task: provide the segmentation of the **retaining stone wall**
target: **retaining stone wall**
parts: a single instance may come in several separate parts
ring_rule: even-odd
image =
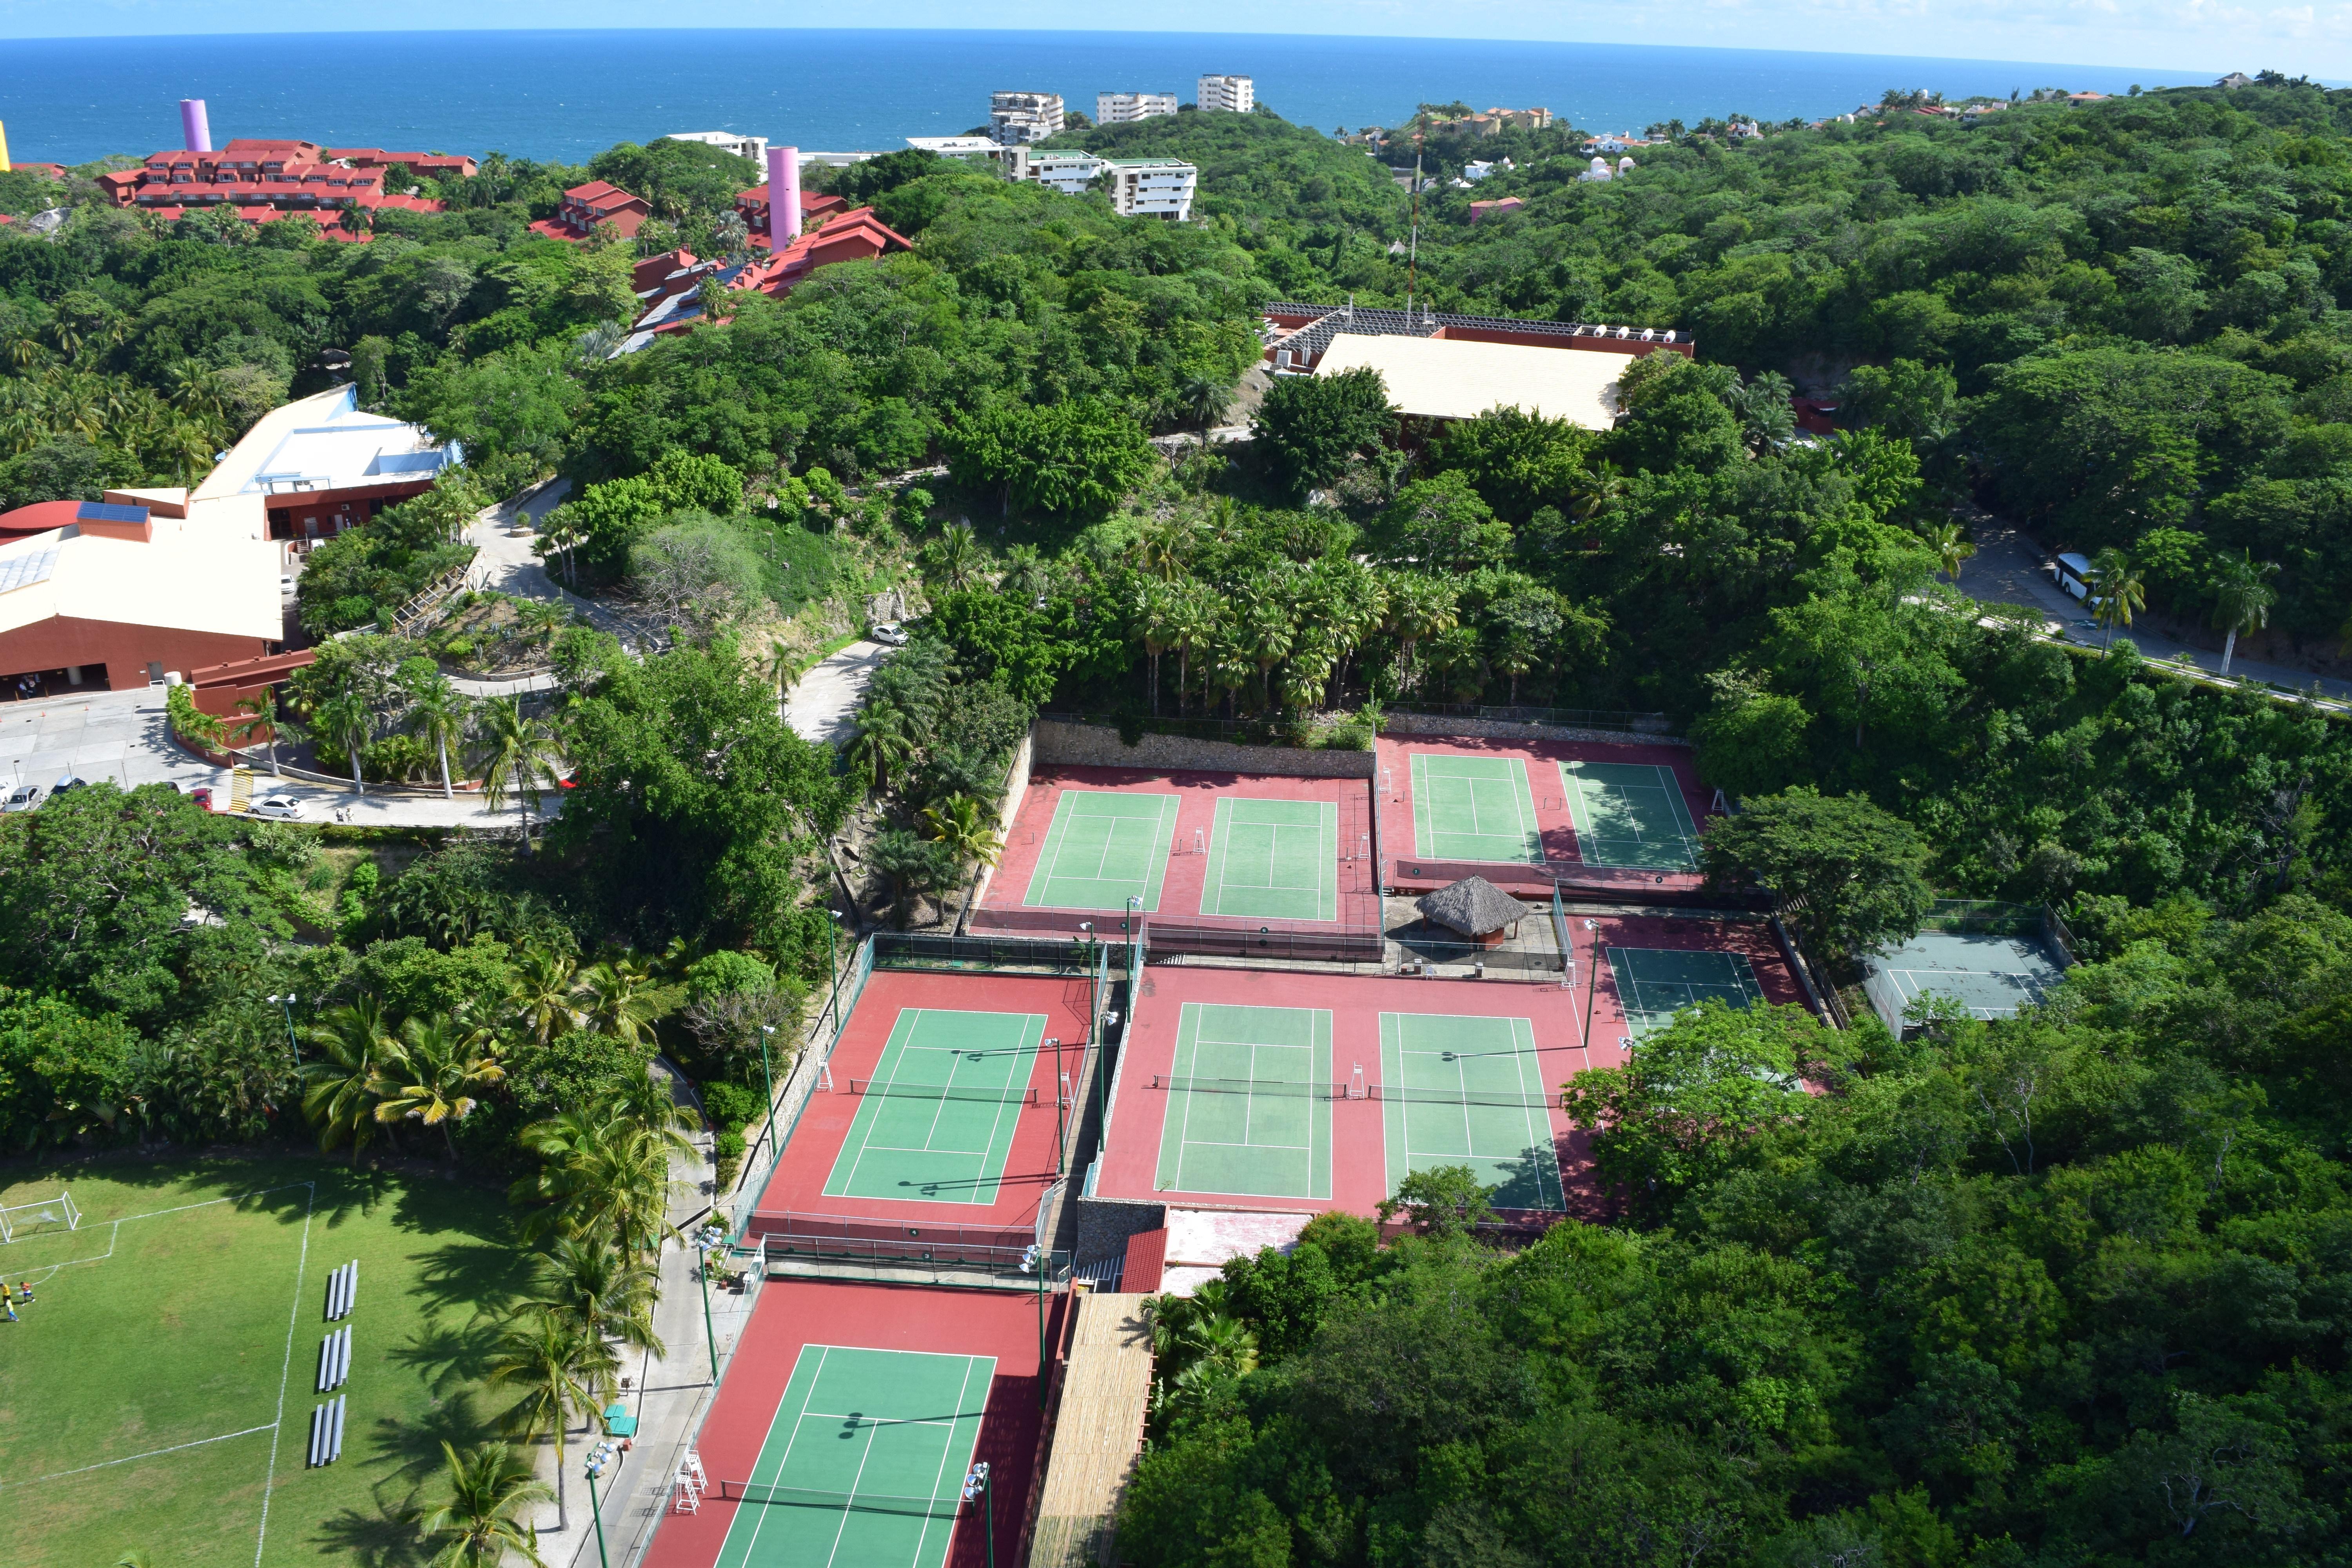
[[[1277,745],[1257,746],[1148,732],[1132,747],[1124,744],[1116,728],[1041,719],[1032,728],[1034,764],[1137,768],[1156,771],[1191,771],[1318,778],[1372,779],[1376,774],[1376,753],[1367,751],[1305,750]]]
[[[1452,717],[1394,713],[1385,716],[1384,732],[1390,734],[1445,735],[1632,744],[1667,744],[1689,747],[1694,743],[1685,737],[1664,732],[1606,730]]]

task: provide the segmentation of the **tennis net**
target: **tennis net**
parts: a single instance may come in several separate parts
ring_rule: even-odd
[[[822,1511],[890,1514],[936,1519],[954,1519],[961,1510],[960,1497],[935,1498],[859,1492],[855,1493],[725,1480],[713,1483],[713,1494],[717,1499],[765,1506],[793,1507]]]
[[[1345,1100],[1353,1099],[1382,1102],[1467,1105],[1532,1109],[1548,1108],[1555,1102],[1549,1094],[1441,1088],[1418,1088],[1373,1084],[1362,1085],[1153,1074],[1149,1087],[1155,1090]]]
[[[985,1089],[854,1079],[848,1080],[851,1094],[1009,1104],[1034,1105],[1040,1103],[1035,1088]]]

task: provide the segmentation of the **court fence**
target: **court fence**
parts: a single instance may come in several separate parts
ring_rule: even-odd
[[[846,974],[839,976],[787,1071],[786,1080],[770,1107],[759,1141],[745,1154],[744,1166],[758,1173],[738,1181],[733,1192],[764,1193],[815,1087],[822,1077],[877,962],[877,933],[858,941],[851,955]],[[748,1222],[741,1222],[734,1229],[732,1245],[742,1245]]]
[[[907,1223],[895,1220],[779,1210],[756,1210],[750,1215],[740,1246],[757,1248],[762,1267],[787,1261],[856,1264],[936,1270],[951,1269],[1034,1277],[1037,1237],[1033,1226],[987,1226],[942,1222]],[[1047,1264],[1049,1280],[1067,1265],[1058,1253]]]
[[[1096,935],[1105,940],[1124,939],[1131,920],[1125,911],[1092,911],[1081,909],[982,907],[972,910],[966,930],[971,932],[1053,932],[1082,940],[1081,926],[1090,926]],[[1139,927],[1142,916],[1132,917]]]
[[[1567,728],[1614,730],[1644,734],[1671,734],[1674,727],[1669,714],[1622,710],[1597,710],[1517,705],[1393,703],[1385,704],[1385,712],[1427,717],[1472,719],[1486,722],[1545,725]]]
[[[1154,921],[1146,925],[1146,955],[1162,962],[1182,955],[1344,963],[1380,963],[1384,955],[1384,935],[1378,927],[1332,927],[1297,922],[1181,923]]]
[[[872,939],[875,963],[886,969],[980,969],[1085,975],[1092,973],[1101,954],[1108,952],[1114,962],[1126,964],[1125,942],[1089,941],[1079,935],[1057,939],[991,934],[954,935],[923,932],[877,932]]]

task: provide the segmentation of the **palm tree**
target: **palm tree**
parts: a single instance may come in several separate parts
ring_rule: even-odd
[[[653,1328],[652,1313],[658,1290],[658,1276],[652,1264],[624,1257],[605,1237],[560,1236],[540,1257],[528,1298],[517,1305],[517,1316],[541,1310],[600,1340],[614,1340],[657,1356],[667,1353],[665,1345]]]
[[[1053,582],[1052,568],[1036,547],[1029,544],[1015,544],[1006,550],[999,585],[1003,591],[1024,604],[1033,604],[1049,592]]]
[[[1173,516],[1152,520],[1139,531],[1129,551],[1139,569],[1162,582],[1172,583],[1182,574],[1186,559],[1191,552],[1192,531],[1188,523]]]
[[[521,1130],[517,1142],[543,1160],[541,1170],[513,1184],[509,1194],[518,1205],[541,1205],[521,1225],[527,1239],[551,1234],[609,1234],[625,1256],[634,1257],[670,1229],[666,1215],[672,1182],[669,1162],[672,1153],[692,1153],[692,1146],[673,1129],[648,1129],[610,1100],[571,1110]]]
[[[1199,427],[1201,447],[1205,451],[1210,429],[1223,414],[1233,398],[1233,388],[1220,378],[1205,374],[1197,374],[1188,379],[1177,391],[1178,405],[1196,422]]]
[[[1417,575],[1398,574],[1389,583],[1389,624],[1401,641],[1405,667],[1411,671],[1418,644],[1426,638],[1441,636],[1454,629],[1458,620],[1454,591],[1450,584]]]
[[[508,1000],[534,1039],[542,1046],[563,1028],[577,1026],[581,1016],[572,1004],[577,990],[575,960],[569,955],[545,950],[531,950],[518,965]]]
[[[1205,586],[1189,583],[1177,590],[1171,612],[1170,636],[1180,658],[1178,698],[1179,717],[1183,713],[1189,684],[1189,668],[1192,651],[1206,645],[1215,634],[1221,609],[1220,603]]]
[[[2116,626],[2131,626],[2135,613],[2146,607],[2144,574],[2123,551],[2112,547],[2102,550],[2092,563],[2089,574],[2090,584],[2095,593],[2095,617],[2105,629],[2104,647],[2110,647]]]
[[[247,721],[234,727],[247,744],[254,731],[262,730],[268,732],[267,743],[270,770],[273,777],[281,776],[276,750],[280,724],[275,688],[265,687],[255,696],[240,699],[236,705],[238,711],[248,715]]]
[[[446,799],[455,798],[449,759],[452,746],[462,748],[474,704],[446,678],[436,671],[412,685],[408,690],[409,707],[404,721],[406,727],[436,747]]]
[[[780,712],[783,706],[791,687],[800,672],[800,654],[794,644],[783,637],[771,637],[767,653],[760,659],[759,668],[763,677],[775,684]]]
[[[856,715],[859,729],[845,751],[850,764],[866,774],[873,790],[879,792],[888,790],[891,770],[910,758],[916,748],[905,711],[884,700],[868,702]]]
[[[651,977],[643,964],[626,956],[600,962],[581,973],[574,989],[583,1024],[633,1046],[637,1045],[652,1015],[639,994]]]
[[[1147,581],[1139,588],[1135,616],[1136,627],[1150,663],[1150,698],[1153,717],[1159,715],[1160,671],[1161,656],[1175,643],[1178,595],[1163,585]]]
[[[305,1038],[321,1053],[303,1064],[301,1073],[308,1085],[302,1102],[305,1113],[318,1129],[322,1152],[349,1140],[353,1165],[377,1124],[375,1084],[394,1067],[401,1049],[373,996],[362,994],[353,1003],[327,1013],[305,1031]]]
[[[561,742],[545,721],[524,718],[516,697],[491,697],[481,706],[479,729],[486,762],[483,774],[485,805],[495,813],[509,799],[516,801],[526,851],[529,846],[530,811],[537,807],[542,788],[556,784],[563,759]]]
[[[983,804],[970,795],[960,795],[922,810],[921,816],[932,838],[948,846],[961,864],[995,865],[1002,854],[1003,837],[989,820]]]
[[[1269,678],[1272,668],[1288,656],[1297,640],[1297,630],[1287,605],[1269,596],[1249,605],[1244,625],[1244,635],[1248,656],[1256,668],[1260,679],[1262,702],[1270,708],[1273,701]]]
[[[1926,530],[1924,539],[1937,558],[1938,569],[1957,586],[1962,566],[1976,553],[1976,548],[1962,528],[1957,522],[1948,522]]]
[[[349,758],[355,789],[362,798],[365,794],[362,765],[364,749],[372,734],[375,717],[372,707],[359,691],[348,689],[337,692],[318,704],[312,715],[316,734],[343,746]]]
[[[516,620],[530,640],[542,647],[551,645],[556,634],[571,622],[573,616],[570,606],[559,601],[527,599],[515,605]]]
[[[619,1114],[657,1136],[684,1138],[703,1127],[703,1118],[691,1103],[680,1100],[673,1091],[671,1079],[649,1069],[624,1074],[607,1095]]]
[[[2213,582],[2216,597],[2216,621],[2228,631],[2221,673],[2229,674],[2239,632],[2260,629],[2266,626],[2268,614],[2277,596],[2269,581],[2280,570],[2274,563],[2252,563],[2249,551],[2234,561],[2224,557]]]
[[[478,1100],[469,1092],[504,1080],[504,1068],[487,1048],[482,1031],[466,1031],[446,1014],[404,1019],[399,1031],[400,1055],[389,1062],[369,1088],[380,1100],[373,1115],[386,1124],[410,1119],[441,1130],[451,1163],[457,1160],[452,1127],[474,1110]]]
[[[449,1496],[420,1521],[424,1533],[446,1542],[431,1560],[431,1568],[497,1568],[510,1552],[518,1552],[536,1568],[544,1568],[544,1560],[539,1555],[536,1528],[524,1521],[529,1512],[551,1498],[549,1488],[536,1479],[532,1464],[505,1443],[488,1442],[460,1450],[443,1441]]]
[[[953,591],[971,586],[980,578],[981,554],[974,531],[968,521],[957,520],[944,524],[940,536],[923,550],[928,574],[939,582],[945,590]]]

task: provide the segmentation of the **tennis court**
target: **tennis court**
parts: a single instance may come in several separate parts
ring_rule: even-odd
[[[1526,764],[1521,759],[1415,752],[1410,754],[1416,855],[1428,859],[1532,863],[1542,859],[1541,839]]]
[[[2064,973],[2037,939],[2003,934],[1922,931],[1910,942],[1888,952],[1865,955],[1865,989],[1884,1022],[1899,1033],[1910,1006],[1927,993],[1958,1000],[1979,1020],[2011,1017],[2021,1005],[2041,1003]]]
[[[1696,869],[1699,836],[1673,769],[1661,765],[1570,760],[1559,764],[1564,794],[1582,861],[1592,866],[1679,870]]]
[[[1182,1007],[1171,1073],[1152,1075],[1149,1087],[1166,1095],[1155,1187],[1164,1190],[1327,1200],[1331,1194],[1332,1016],[1328,1010],[1186,1002]]]
[[[1221,797],[1216,800],[1200,912],[1204,916],[1333,922],[1338,917],[1338,806],[1333,801]]]
[[[1157,912],[1181,799],[1172,794],[1068,790],[1059,795],[1040,858],[1024,899],[1024,906],[1124,911],[1130,899],[1138,899],[1146,912]]]
[[[996,1363],[991,1356],[929,1353],[810,1343],[803,1346],[749,1477],[740,1481],[714,1478],[713,1497],[738,1503],[717,1560],[718,1568],[938,1568],[945,1563],[960,1513],[982,1505],[961,1503],[961,1485],[971,1460]]]
[[[1530,1018],[1383,1012],[1380,1016],[1381,1080],[1377,1092],[1382,1101],[1389,1191],[1392,1194],[1406,1173],[1435,1166],[1467,1164],[1496,1191],[1492,1201],[1499,1207],[1555,1210],[1565,1206],[1549,1114],[1554,1090],[1543,1081]]]
[[[1708,999],[1742,1008],[1764,996],[1750,960],[1745,954],[1728,952],[1647,949],[1611,946],[1607,950],[1612,973],[1629,1033],[1637,1039],[1670,1023],[1675,1013]]]
[[[824,1188],[824,1195],[924,1200],[984,1205],[994,1204],[1019,1118],[1025,1106],[1051,1103],[1029,1084],[1047,1020],[1044,1015],[909,1007],[900,1010],[871,1078],[838,1080],[835,1090],[860,1097],[856,1115]]]

